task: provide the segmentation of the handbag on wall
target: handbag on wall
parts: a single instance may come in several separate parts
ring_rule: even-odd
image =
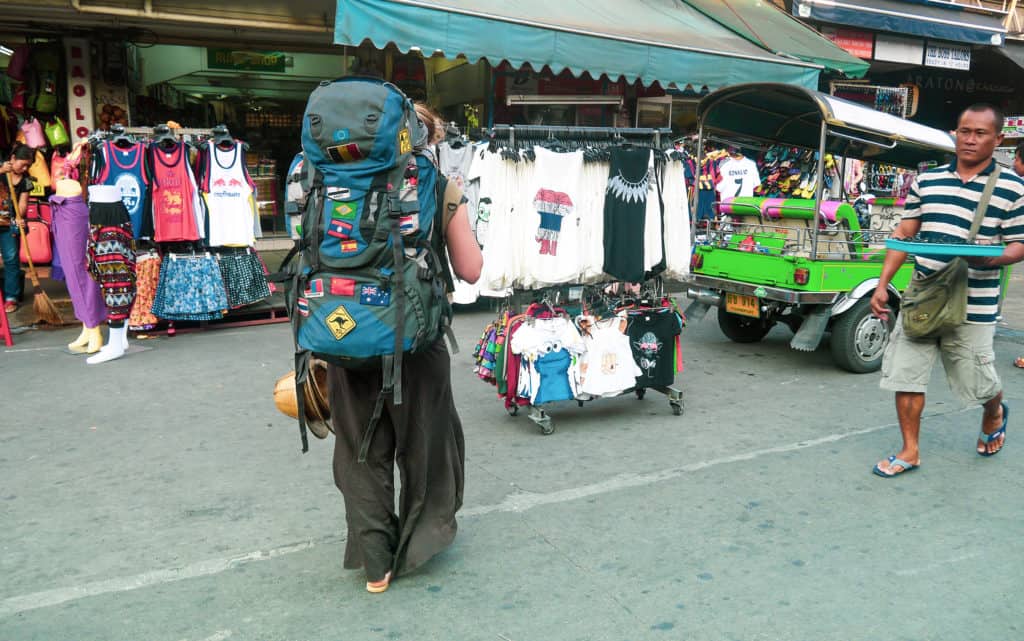
[[[901,306],[904,333],[911,338],[918,339],[935,338],[965,323],[967,315],[968,281],[969,267],[967,261],[957,256],[945,268],[928,276],[912,278],[902,297]],[[966,242],[972,243],[984,218],[1000,172],[998,166],[987,181],[976,211]]]
[[[63,120],[59,117],[55,117],[45,125],[44,130],[47,139],[52,147],[67,145],[70,141],[66,127]]]

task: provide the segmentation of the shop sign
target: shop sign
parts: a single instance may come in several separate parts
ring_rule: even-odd
[[[1011,137],[1024,137],[1024,116],[1005,117],[1003,130],[1002,132],[1004,136]]]
[[[884,61],[918,65],[922,63],[924,51],[924,40],[887,35],[879,33],[875,37],[874,60]]]
[[[947,93],[986,94],[1012,94],[1016,92],[1015,88],[1011,86],[992,83],[984,81],[980,81],[970,78],[935,75],[909,74],[906,81],[917,85],[922,90],[939,90]]]
[[[67,64],[68,108],[70,131],[74,139],[86,139],[95,126],[90,65],[90,48],[87,40],[78,38],[64,38],[64,45]]]
[[[213,69],[266,72],[286,72],[286,58],[284,53],[268,51],[243,51],[221,48],[207,48],[207,68]]]
[[[970,71],[971,51],[970,47],[956,45],[952,45],[928,43],[925,52],[925,66],[959,70]]]
[[[874,34],[870,32],[841,28],[823,28],[822,33],[841,49],[861,59],[872,59],[874,47]]]

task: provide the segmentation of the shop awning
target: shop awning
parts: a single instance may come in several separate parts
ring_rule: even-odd
[[[828,69],[840,72],[851,78],[860,78],[866,74],[870,64],[846,52],[824,37],[768,2],[753,0],[683,0],[688,4],[750,41],[776,54],[819,64]]]
[[[811,19],[823,22],[835,23],[922,37],[982,45],[1002,46],[1005,42],[1006,30],[1002,23],[1003,16],[996,13],[981,13],[967,10],[963,7],[947,4],[942,5],[904,0],[793,0],[792,13],[802,19]]]
[[[683,2],[676,0],[503,0],[338,0],[334,43],[355,46],[369,40],[379,49],[392,42],[403,52],[417,46],[426,55],[438,51],[451,58],[461,54],[472,62],[485,58],[494,65],[506,60],[516,68],[527,63],[537,69],[548,65],[556,74],[567,68],[571,73],[641,81],[646,85],[653,83],[718,87],[756,80],[769,80],[816,88],[821,65],[772,55]]]

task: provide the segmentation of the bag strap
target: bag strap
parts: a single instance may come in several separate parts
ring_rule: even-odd
[[[967,238],[967,243],[972,243],[977,233],[986,214],[989,203],[995,187],[1000,175],[1001,170],[997,164],[987,181],[981,197],[978,203],[974,219]]]

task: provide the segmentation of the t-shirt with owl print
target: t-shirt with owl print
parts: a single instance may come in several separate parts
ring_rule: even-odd
[[[621,328],[625,326],[625,314],[621,314],[621,318],[617,317],[608,321],[599,321],[591,327],[588,335],[583,338],[588,348],[582,358],[581,371],[582,383],[580,392],[597,397],[615,396],[634,387],[636,379],[644,373],[635,362],[629,337],[624,334]]]
[[[627,331],[635,362],[642,372],[636,379],[636,386],[641,388],[668,386],[674,382],[675,370],[674,356],[675,339],[681,332],[681,324],[678,316],[671,308],[663,311],[635,312],[630,313]]]

